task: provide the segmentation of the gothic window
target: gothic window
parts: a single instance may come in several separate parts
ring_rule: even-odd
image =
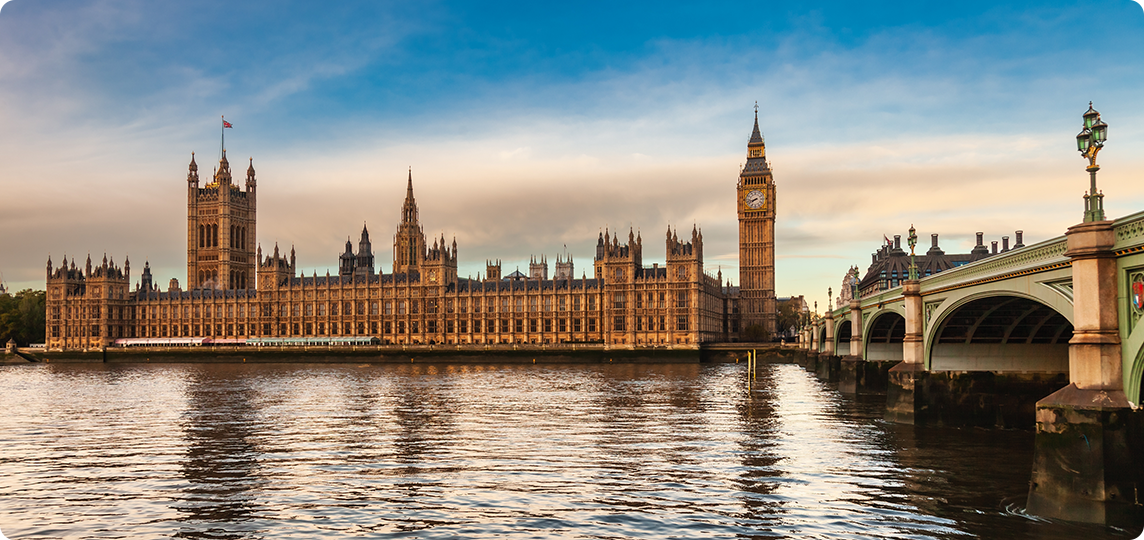
[[[587,309],[590,311],[596,311],[596,297],[590,294],[587,298]]]
[[[543,331],[546,332],[551,332],[552,330],[552,319],[546,318],[543,322]]]
[[[613,323],[613,330],[619,332],[625,331],[625,322],[623,316],[615,316]]]
[[[678,291],[677,294],[676,308],[686,308],[688,305],[688,296],[686,291]]]
[[[219,225],[215,224],[212,226],[213,232],[213,247],[218,247],[218,241],[219,243],[218,236],[218,226]]]
[[[575,332],[581,332],[581,319],[577,318],[573,318],[575,319],[572,319],[572,331]]]
[[[205,245],[205,239],[204,226],[199,224],[198,233],[199,247],[204,249]]]
[[[587,322],[587,331],[590,332],[596,332],[596,319],[594,318],[589,318]]]
[[[566,298],[564,295],[560,295],[558,299],[558,310],[563,311],[567,310],[566,309]]]
[[[405,301],[399,301],[398,304],[398,314],[403,316],[406,312],[406,305]]]
[[[566,320],[565,318],[560,318],[559,320],[558,318],[558,323],[557,330],[562,333],[567,331]]]
[[[625,309],[625,298],[623,292],[618,292],[614,294],[613,305],[614,309]]]
[[[688,319],[686,315],[678,315],[677,318],[677,331],[687,331]]]
[[[371,305],[371,309],[370,313],[373,315],[377,315],[379,312],[379,306],[378,302],[372,302]]]
[[[531,312],[536,312],[538,309],[538,298],[534,296],[533,296],[529,298],[530,309],[528,310]]]
[[[418,314],[419,312],[419,302],[415,301],[410,301],[410,313],[413,314]]]

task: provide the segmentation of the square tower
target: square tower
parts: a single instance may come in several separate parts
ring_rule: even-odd
[[[224,149],[211,183],[199,187],[198,169],[193,152],[188,175],[188,242],[187,277],[188,289],[250,289],[255,287],[256,209],[256,187],[255,172],[251,160],[247,172],[245,191],[233,183],[229,164]]]
[[[775,299],[774,244],[775,207],[776,198],[775,183],[765,155],[765,143],[759,128],[756,106],[753,132],[747,146],[748,152],[747,161],[742,170],[737,185],[737,203],[739,227],[740,304],[743,338],[748,339],[770,338],[776,332],[777,310]]]

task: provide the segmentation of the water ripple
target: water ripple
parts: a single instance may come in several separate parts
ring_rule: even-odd
[[[0,366],[0,434],[0,529],[11,538],[79,538],[296,539],[322,537],[384,538],[801,538],[1130,537],[1123,531],[1030,519],[1021,509],[1029,475],[1032,439],[1029,433],[915,428],[881,422],[884,396],[848,398],[792,365],[764,365],[749,392],[743,365],[480,366],[212,365]]]

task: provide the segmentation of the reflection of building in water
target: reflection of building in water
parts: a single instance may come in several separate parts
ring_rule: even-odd
[[[189,485],[180,490],[181,497],[171,505],[179,514],[178,521],[185,523],[176,537],[247,538],[247,533],[229,533],[224,530],[255,518],[259,508],[257,492],[265,488],[268,482],[258,474],[260,466],[257,456],[263,452],[251,441],[255,434],[256,415],[253,390],[249,388],[235,388],[236,379],[219,382],[213,379],[199,380],[192,379],[188,391],[188,408],[183,416],[186,457],[180,461],[183,475]]]
[[[165,292],[154,285],[148,264],[133,291],[128,261],[121,269],[112,261],[79,269],[67,259],[56,269],[49,258],[47,270],[48,307],[47,340],[50,349],[110,346],[118,338],[208,338],[370,336],[385,344],[453,344],[460,345],[594,343],[625,347],[656,346],[692,348],[703,342],[736,340],[742,327],[751,324],[755,335],[762,326],[774,333],[773,246],[774,188],[756,119],[747,164],[739,178],[741,235],[744,287],[724,286],[721,271],[713,276],[704,271],[704,234],[694,225],[689,235],[668,227],[665,236],[666,261],[644,266],[642,234],[630,229],[626,241],[607,229],[598,236],[591,276],[576,277],[572,256],[558,256],[551,279],[546,255],[531,258],[527,275],[517,271],[502,278],[500,261],[488,262],[483,280],[458,277],[458,244],[442,235],[429,242],[421,225],[410,172],[393,245],[392,273],[377,272],[368,229],[363,225],[356,254],[349,238],[338,260],[338,275],[299,275],[293,247],[287,257],[277,246],[266,257],[256,242],[256,179],[251,160],[244,190],[233,184],[225,151],[209,184],[199,187],[198,167],[192,156],[188,174],[188,231],[187,291],[174,278]],[[750,303],[740,314],[739,294]]]

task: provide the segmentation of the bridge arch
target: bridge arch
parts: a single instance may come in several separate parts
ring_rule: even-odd
[[[1124,389],[1126,396],[1132,403],[1139,405],[1144,394],[1144,324],[1136,324],[1122,345],[1122,354],[1125,360],[1131,359],[1131,362],[1124,362]],[[1124,325],[1129,323],[1122,317],[1119,324]],[[1129,309],[1129,317],[1132,317],[1130,304]]]
[[[866,324],[865,335],[863,341],[864,350],[863,359],[869,361],[903,361],[903,345],[905,334],[905,317],[895,309],[885,309],[870,315],[870,322]]]
[[[824,352],[826,348],[825,349],[826,329],[824,324],[816,329],[815,334],[815,350],[818,352]]]
[[[849,344],[852,333],[852,323],[848,317],[841,320],[836,320],[834,332],[834,354],[840,356],[850,355]]]
[[[967,296],[949,305],[928,329],[926,339],[926,362],[928,369],[935,371],[999,371],[1068,372],[1068,341],[1072,338],[1073,327],[1069,317],[1034,296],[1013,292],[998,293],[994,292]]]

